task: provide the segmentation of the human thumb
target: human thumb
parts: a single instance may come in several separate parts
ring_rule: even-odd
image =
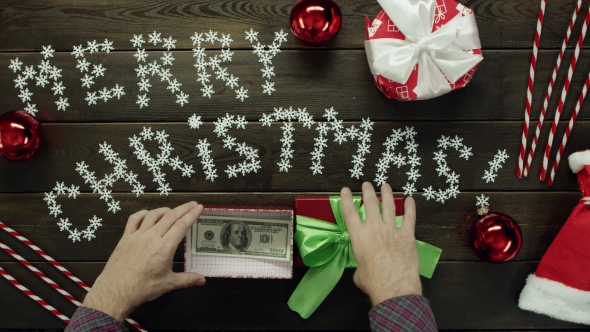
[[[199,274],[190,272],[182,272],[178,273],[174,273],[174,283],[175,289],[178,289],[204,285],[206,281],[205,277]]]

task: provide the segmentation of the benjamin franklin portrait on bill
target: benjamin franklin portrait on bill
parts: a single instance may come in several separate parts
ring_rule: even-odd
[[[221,236],[221,243],[224,249],[229,253],[239,253],[245,251],[249,247],[250,241],[248,233],[252,234],[248,226],[243,222],[239,221],[235,221],[230,223],[225,226]]]

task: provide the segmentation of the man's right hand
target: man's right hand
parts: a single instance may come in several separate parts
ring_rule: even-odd
[[[422,295],[421,281],[419,275],[419,260],[414,235],[416,218],[415,201],[410,197],[406,198],[404,206],[405,212],[403,219],[403,224],[401,228],[397,228],[395,220],[396,215],[392,189],[388,184],[384,184],[381,189],[382,201],[382,216],[379,209],[379,201],[371,183],[365,182],[362,187],[363,197],[363,203],[366,210],[366,222],[361,222],[357,210],[353,203],[351,190],[345,187],[341,191],[342,207],[353,251],[357,264],[357,269],[354,274],[354,282],[360,288],[371,298],[373,305],[394,297],[406,295]]]

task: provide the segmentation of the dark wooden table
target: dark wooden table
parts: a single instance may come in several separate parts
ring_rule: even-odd
[[[521,289],[580,197],[575,177],[563,161],[552,188],[538,180],[541,154],[535,159],[529,178],[519,180],[515,176],[532,42],[539,0],[460,0],[475,11],[485,58],[470,84],[465,88],[431,100],[412,102],[389,101],[373,85],[363,46],[365,13],[372,17],[381,10],[375,0],[338,0],[345,20],[338,38],[322,47],[311,48],[299,43],[289,32],[289,13],[295,1],[271,0],[245,1],[128,1],[119,3],[100,1],[27,1],[3,0],[0,6],[0,113],[24,107],[12,82],[17,75],[8,70],[9,60],[18,56],[27,66],[41,62],[41,46],[50,44],[57,51],[51,63],[62,68],[70,107],[64,112],[56,110],[53,93],[48,88],[32,87],[46,138],[40,153],[28,161],[16,164],[0,159],[0,219],[30,239],[90,285],[99,274],[122,233],[127,216],[139,209],[178,205],[192,199],[207,205],[258,206],[293,206],[294,196],[336,193],[344,184],[359,192],[362,180],[373,180],[377,159],[392,128],[415,126],[422,164],[418,186],[444,186],[444,179],[437,176],[432,154],[441,135],[460,135],[475,153],[468,163],[452,156],[448,165],[459,174],[461,195],[442,204],[416,196],[418,209],[417,238],[444,249],[433,279],[423,279],[424,293],[430,299],[439,327],[445,330],[539,330],[584,329],[579,325],[563,322],[520,310],[516,304]],[[369,300],[352,284],[352,271],[346,271],[339,284],[311,318],[303,320],[285,304],[306,270],[295,270],[293,280],[210,279],[205,287],[172,292],[140,307],[131,316],[149,329],[228,330],[279,330],[368,329]],[[323,162],[324,174],[313,176],[309,170],[313,139],[310,132],[296,124],[293,167],[288,173],[279,172],[281,127],[262,127],[258,119],[274,107],[304,107],[319,121],[325,109],[333,106],[348,127],[369,116],[376,123],[363,179],[351,179],[348,169],[356,144],[330,145]],[[496,266],[479,261],[468,248],[468,231],[475,218],[475,195],[488,194],[492,208],[508,214],[518,221],[525,237],[521,251],[513,261]],[[152,79],[150,107],[140,109],[135,102],[138,91],[134,50],[129,40],[137,33],[145,36],[155,30],[178,40],[172,54],[176,59],[171,71],[191,96],[188,106],[180,107],[164,84]],[[211,99],[201,97],[189,38],[195,31],[204,32],[210,30],[232,34],[234,59],[228,66],[252,92],[244,103],[237,101],[233,92],[214,82],[217,92]],[[190,179],[169,171],[168,180],[174,192],[162,197],[130,149],[127,138],[139,133],[144,126],[167,131],[177,154],[198,171]],[[75,163],[84,160],[99,177],[113,169],[98,153],[99,143],[106,141],[129,162],[129,167],[145,177],[146,193],[136,198],[125,182],[116,183],[114,196],[122,201],[120,212],[107,214],[105,205],[76,172]],[[106,38],[114,42],[115,52],[93,55],[92,60],[103,63],[108,70],[98,86],[125,85],[127,96],[88,107],[71,47]],[[575,0],[549,1],[542,36],[533,106],[536,118]],[[6,282],[0,279],[0,329],[62,329],[64,324]],[[239,162],[242,158],[223,147],[213,130],[213,121],[226,113],[244,115],[249,122],[247,131],[235,131],[235,137],[258,149],[262,170],[229,180],[223,172],[226,165]],[[49,214],[42,193],[52,190],[57,181],[81,186],[83,194],[75,200],[60,198],[65,215],[81,229],[92,214],[100,213],[104,220],[93,241],[71,242]],[[290,34],[280,54],[274,59],[276,90],[271,96],[261,94],[261,67],[243,33],[251,28],[260,31],[260,41],[271,44],[274,31],[284,30]],[[71,315],[76,308],[4,252],[0,252],[0,266],[65,314]],[[0,240],[12,247],[80,299],[84,293],[22,244],[0,231]],[[590,106],[585,102],[564,155],[588,147]],[[195,144],[205,137],[213,144],[213,157],[221,176],[214,182],[206,181]],[[563,116],[568,120],[590,65],[590,51],[583,49]],[[493,184],[481,179],[488,162],[498,149],[506,149],[510,156]],[[398,194],[406,181],[405,168],[391,168],[387,175]],[[195,112],[206,122],[198,131],[191,130],[185,121]],[[147,48],[151,59],[161,57],[161,48]],[[552,121],[557,99],[553,98],[546,123]],[[175,257],[175,269],[182,269],[180,250]],[[571,36],[574,41],[582,26],[578,21]],[[539,146],[544,147],[548,130],[546,124]],[[557,79],[558,92],[565,78],[564,70]],[[569,64],[570,48],[566,53],[564,66]],[[583,1],[582,18],[590,1]],[[566,130],[562,120],[557,137]]]

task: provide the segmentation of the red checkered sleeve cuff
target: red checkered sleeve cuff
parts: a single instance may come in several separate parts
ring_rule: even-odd
[[[93,309],[86,307],[80,306],[76,311],[71,319],[70,324],[66,327],[65,332],[85,332],[96,331],[107,332],[105,331],[114,332],[128,332],[128,329],[121,323],[111,316],[98,310]]]
[[[372,308],[369,314],[371,330],[375,332],[398,331],[438,331],[435,319],[430,307],[429,301],[425,297],[416,295],[409,295],[392,298],[382,302]]]

